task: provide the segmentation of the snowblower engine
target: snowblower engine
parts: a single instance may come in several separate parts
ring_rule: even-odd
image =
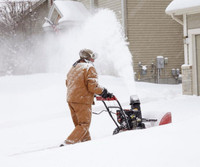
[[[123,115],[121,111],[119,110],[116,111],[117,116],[117,120],[120,125],[120,130],[124,130],[137,129],[144,129],[146,124],[142,123],[142,115],[140,105],[140,101],[137,95],[134,95],[130,97],[130,101],[131,109],[123,109],[124,113],[124,115]],[[125,115],[126,118],[124,118],[124,116]]]
[[[96,100],[101,101],[102,101],[106,109],[106,110],[117,127],[114,129],[113,133],[114,135],[120,133],[118,132],[129,130],[142,129],[146,128],[144,122],[155,122],[158,120],[156,119],[147,119],[142,117],[142,115],[140,105],[140,101],[137,95],[134,95],[130,96],[130,103],[131,109],[123,109],[120,103],[115,96],[114,96],[110,98],[103,98],[100,96],[96,96]],[[112,106],[108,105],[105,103],[110,101],[114,101],[118,104],[115,106],[116,105]],[[112,114],[116,114],[117,116],[117,120],[113,118]],[[110,109],[115,109],[116,113],[111,111]],[[99,113],[93,113],[98,115],[102,113],[104,110]]]

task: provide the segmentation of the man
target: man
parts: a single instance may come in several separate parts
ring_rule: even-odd
[[[65,141],[65,144],[73,144],[86,141],[91,140],[90,134],[89,132],[89,128],[91,121],[91,113],[92,115],[91,107],[93,103],[95,93],[96,94],[101,96],[104,98],[112,97],[113,95],[106,90],[108,89],[102,88],[102,87],[98,85],[97,77],[97,73],[93,64],[94,61],[97,57],[98,56],[88,49],[84,49],[79,52],[80,59],[74,63],[67,75],[66,85],[67,87],[67,100],[71,113],[71,115],[75,128]]]

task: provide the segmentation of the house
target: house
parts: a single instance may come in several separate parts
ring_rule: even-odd
[[[196,95],[200,96],[200,1],[198,0],[173,0],[166,9],[166,13],[169,15],[183,26],[184,32],[183,30],[184,42],[184,65],[182,65],[182,72],[183,76],[182,77],[183,81],[182,86],[183,90],[183,94],[188,95]],[[178,19],[179,16],[183,17],[183,20]]]
[[[167,84],[179,83],[181,65],[184,63],[183,31],[182,25],[178,24],[168,15],[166,15],[165,10],[168,5],[172,0],[75,0],[83,3],[91,12],[98,8],[108,8],[114,11],[123,28],[129,44],[129,48],[133,56],[135,79],[137,81],[143,81],[159,83],[169,83]]]
[[[46,18],[46,22],[43,25],[44,30],[48,31],[51,30],[57,31],[58,29],[61,30],[65,30],[74,26],[80,25],[82,22],[90,16],[90,13],[82,3],[73,1],[69,1],[57,0],[55,1],[54,1],[50,9],[48,16],[48,18]]]
[[[161,83],[179,83],[179,79],[181,66],[184,62],[183,30],[182,25],[172,20],[170,16],[165,14],[165,9],[172,0],[100,0],[73,0],[73,2],[81,2],[92,14],[98,8],[108,8],[114,11],[118,19],[121,23],[124,33],[127,38],[128,45],[131,53],[132,53],[133,64],[135,75],[135,81],[143,81]],[[23,30],[26,34],[37,34],[43,32],[42,24],[45,28],[44,22],[44,18],[47,14],[51,5],[50,13],[47,20],[53,21],[53,24],[57,24],[64,25],[72,23],[75,20],[66,22],[69,18],[73,18],[75,16],[79,16],[76,18],[86,18],[86,16],[82,17],[78,14],[78,10],[70,10],[73,14],[66,17],[66,11],[58,1],[48,0],[39,0],[37,7],[28,14],[23,24],[18,28]],[[69,3],[69,0],[63,0],[63,3]],[[83,13],[89,13],[85,9]]]

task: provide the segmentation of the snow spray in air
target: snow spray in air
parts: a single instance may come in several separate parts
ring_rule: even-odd
[[[48,54],[48,72],[67,72],[71,66],[79,57],[79,51],[84,48],[88,48],[99,54],[98,55],[98,58],[95,62],[95,66],[99,75],[109,75],[113,76],[122,77],[125,83],[129,89],[130,95],[135,93],[134,78],[133,65],[132,60],[132,56],[127,45],[123,31],[120,22],[118,21],[114,12],[108,9],[100,9],[85,21],[81,26],[72,28],[64,32],[60,31],[58,35],[54,36],[55,40],[48,40],[46,46],[51,46]],[[126,97],[129,98],[129,96]]]

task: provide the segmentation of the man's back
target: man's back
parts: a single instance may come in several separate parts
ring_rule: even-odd
[[[67,75],[67,101],[70,102],[88,104],[92,104],[93,102],[94,93],[100,94],[102,92],[102,88],[98,86],[97,78],[97,74],[95,69],[93,65],[91,63],[87,63],[83,62],[84,63],[79,63],[74,67],[75,66],[72,67]]]

